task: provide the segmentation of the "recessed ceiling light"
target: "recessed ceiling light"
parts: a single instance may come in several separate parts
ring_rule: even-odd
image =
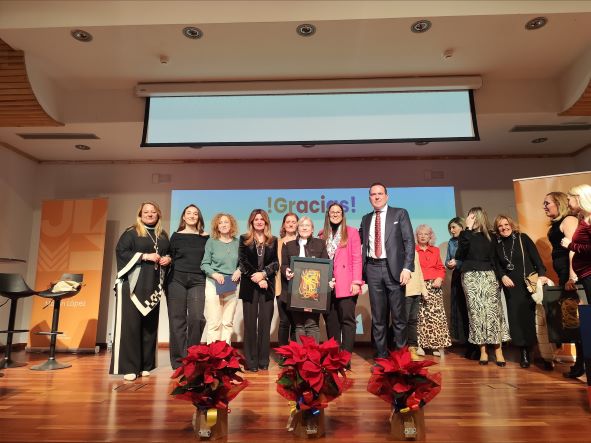
[[[525,25],[525,29],[528,30],[535,30],[541,28],[546,25],[548,21],[546,17],[540,16],[535,18],[528,21]]]
[[[199,145],[189,145],[188,147],[192,149],[201,149],[205,146]]]
[[[549,139],[545,137],[541,137],[532,140],[531,143],[535,143],[536,144],[545,142]]]
[[[427,31],[431,28],[432,24],[429,20],[424,19],[416,22],[412,24],[411,29],[412,33],[423,33]]]
[[[77,144],[76,146],[75,144],[75,148],[83,151],[87,151],[91,149],[88,145],[81,144]]]
[[[300,36],[307,37],[311,36],[316,33],[316,29],[315,25],[311,24],[301,24],[297,26],[296,31]]]
[[[203,37],[203,32],[200,28],[190,26],[188,27],[183,28],[182,32],[185,37],[192,39],[199,39]]]
[[[423,146],[429,144],[429,142],[427,141],[418,141],[414,143],[419,146]]]
[[[71,31],[71,36],[77,40],[83,42],[89,42],[93,40],[93,36],[88,32],[80,29],[76,29]]]
[[[314,144],[302,144],[301,146],[305,148],[311,148],[317,146]]]

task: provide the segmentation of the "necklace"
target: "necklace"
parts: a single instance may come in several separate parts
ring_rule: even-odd
[[[146,231],[149,237],[152,241],[154,245],[154,249],[157,254],[158,251],[158,241],[157,237],[153,236],[152,235],[149,231],[149,229],[146,229]]]
[[[255,246],[257,254],[257,256],[261,257],[263,255],[264,249],[264,242],[259,243],[258,240],[255,239]]]
[[[501,240],[501,244],[503,252],[504,259],[509,263],[505,266],[507,270],[511,271],[515,269],[515,267],[512,262],[513,253],[515,240],[515,236],[513,234],[512,237],[512,241],[510,253],[510,257],[508,258],[505,250],[503,240]]]

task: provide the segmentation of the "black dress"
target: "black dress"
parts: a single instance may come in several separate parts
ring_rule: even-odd
[[[569,250],[561,245],[561,240],[565,237],[564,233],[560,230],[560,226],[566,217],[561,218],[551,222],[551,225],[547,235],[552,247],[552,262],[554,270],[558,276],[559,280],[558,285],[563,286],[569,280]]]
[[[535,303],[525,285],[524,274],[528,275],[532,272],[537,272],[539,276],[544,276],[546,271],[539,254],[532,240],[525,234],[515,233],[508,237],[497,237],[495,248],[495,266],[500,277],[507,276],[514,282],[514,287],[506,287],[501,282],[506,301],[510,334],[514,345],[521,347],[530,347],[537,343],[535,324]],[[523,245],[523,254],[521,245]]]
[[[165,269],[151,262],[141,260],[141,254],[158,252],[162,257],[169,253],[169,240],[167,234],[163,231],[156,241],[153,230],[148,230],[148,236],[140,237],[133,227],[122,234],[116,247],[117,270],[116,291],[116,310],[112,356],[110,374],[139,374],[143,371],[150,371],[156,367],[157,330],[158,326],[160,299],[164,292],[163,285]]]

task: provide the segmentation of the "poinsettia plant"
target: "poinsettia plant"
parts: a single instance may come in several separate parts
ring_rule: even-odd
[[[287,399],[296,403],[297,409],[315,411],[327,407],[328,403],[339,396],[352,385],[352,380],[347,378],[346,373],[351,357],[349,352],[340,350],[337,342],[333,338],[319,345],[312,337],[300,336],[301,344],[293,341],[286,345],[274,349],[282,357],[278,364],[281,368],[277,381],[277,392]]]
[[[421,408],[435,397],[441,390],[441,373],[429,374],[427,367],[437,364],[431,360],[412,361],[410,353],[406,347],[404,348],[390,352],[390,358],[376,358],[368,384],[367,390],[392,405],[395,412],[407,412]]]
[[[245,363],[243,357],[232,347],[224,341],[216,341],[208,345],[197,345],[189,347],[187,357],[181,359],[182,365],[174,371],[171,378],[180,378],[175,384],[171,395],[178,399],[190,401],[199,409],[227,409],[230,401],[234,398],[248,385],[248,381],[239,376],[237,372],[242,372],[242,367]]]

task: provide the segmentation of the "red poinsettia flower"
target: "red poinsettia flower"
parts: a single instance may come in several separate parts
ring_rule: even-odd
[[[277,380],[277,390],[283,397],[297,402],[299,409],[320,409],[326,407],[330,401],[337,397],[352,384],[347,379],[344,369],[350,360],[350,353],[340,350],[337,342],[333,339],[327,341],[319,346],[312,337],[300,337],[301,343],[291,342],[287,345],[276,348],[276,352],[284,358],[279,363],[282,369]]]
[[[229,401],[248,385],[248,382],[237,375],[244,361],[240,354],[224,341],[217,341],[208,345],[197,345],[189,348],[187,357],[180,360],[182,365],[172,374],[172,378],[180,378],[175,385],[172,394],[176,398],[190,401],[200,408],[210,408],[227,409]]]
[[[429,374],[427,367],[436,363],[428,360],[418,361],[412,361],[407,348],[398,350],[392,351],[389,358],[376,359],[376,365],[372,369],[372,375],[369,380],[367,390],[391,404],[395,410],[407,408],[416,409],[423,406],[435,397],[441,391],[441,374]]]

